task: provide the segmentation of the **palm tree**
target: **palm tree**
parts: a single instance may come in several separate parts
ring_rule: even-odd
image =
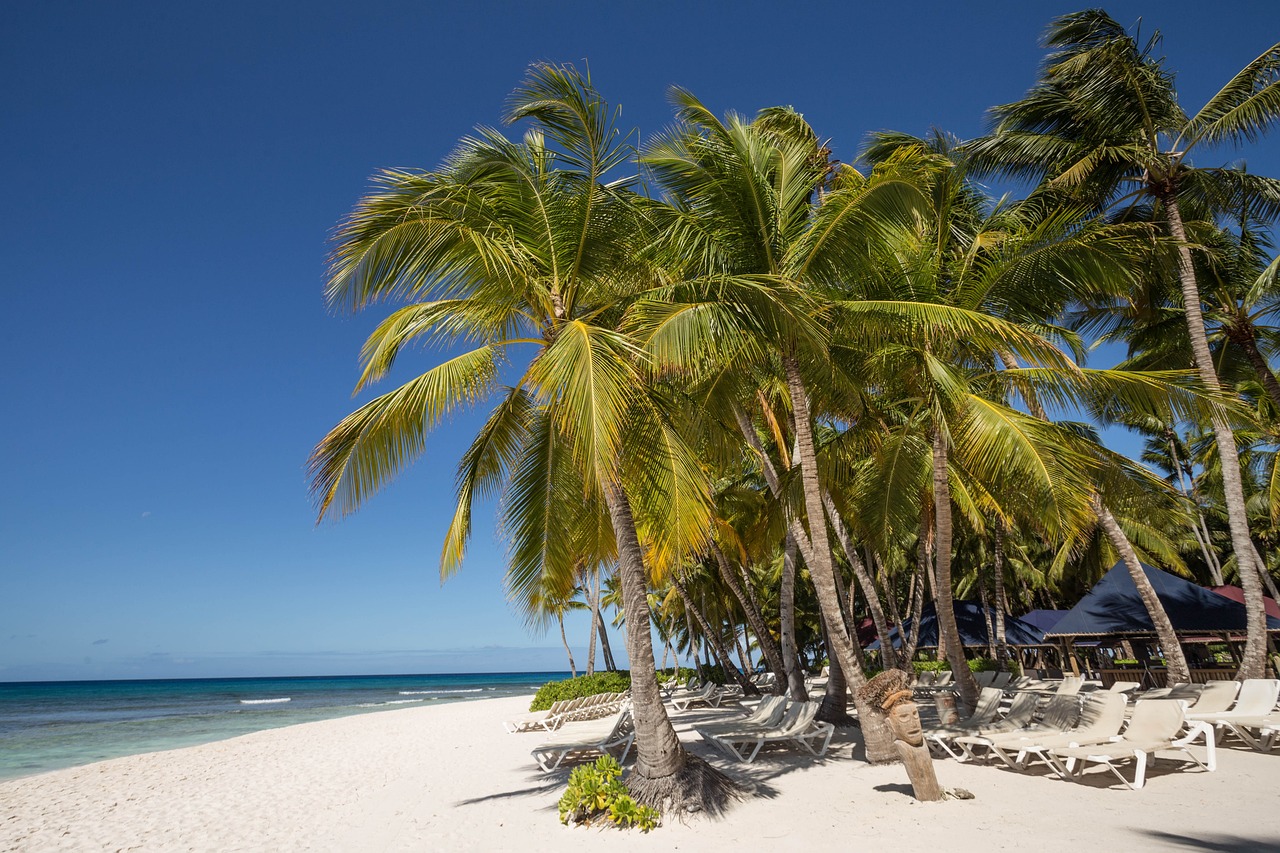
[[[535,64],[512,98],[508,120],[532,119],[532,126],[518,144],[487,128],[463,140],[441,169],[431,172],[386,171],[339,230],[326,296],[331,306],[359,310],[384,299],[408,302],[381,324],[365,345],[361,387],[384,377],[405,346],[424,343],[449,350],[447,359],[397,389],[360,406],[317,444],[311,459],[312,485],[322,516],[350,513],[423,451],[426,434],[449,412],[499,398],[459,466],[457,511],[447,533],[440,565],[443,577],[457,570],[464,556],[475,497],[501,491],[502,528],[512,546],[507,589],[517,598],[548,585],[571,588],[584,552],[593,560],[615,557],[626,613],[638,760],[627,781],[638,801],[669,808],[722,811],[733,788],[725,778],[683,750],[662,705],[656,681],[647,602],[648,572],[673,565],[706,538],[710,487],[653,396],[647,393],[637,347],[614,327],[631,299],[650,279],[633,261],[643,230],[626,183],[606,180],[632,153],[614,124],[615,114],[574,68]],[[521,367],[513,386],[501,385],[499,369],[505,362]]]
[[[632,322],[659,370],[700,377],[739,370],[775,369],[786,387],[793,422],[801,498],[789,529],[815,587],[832,650],[856,698],[865,680],[854,641],[847,633],[835,575],[821,493],[806,372],[820,375],[826,346],[820,306],[805,293],[815,266],[836,264],[864,251],[878,221],[906,217],[915,189],[891,176],[868,180],[851,169],[836,170],[824,146],[801,116],[788,108],[767,109],[751,122],[734,114],[721,121],[688,92],[676,89],[677,127],[646,145],[640,159],[664,194],[666,205],[653,209],[653,218],[661,223],[663,257],[673,283],[664,297],[639,304]],[[869,761],[896,761],[890,733],[867,708],[861,716]]]
[[[1280,44],[1274,45],[1240,71],[1191,118],[1179,106],[1171,74],[1153,52],[1160,42],[1158,33],[1143,46],[1102,10],[1089,10],[1058,18],[1050,28],[1046,44],[1055,50],[1046,61],[1040,81],[1022,101],[994,108],[995,128],[991,136],[972,145],[970,153],[990,171],[1047,180],[1053,189],[1072,193],[1101,207],[1110,202],[1149,200],[1176,246],[1176,268],[1194,363],[1205,386],[1216,392],[1221,387],[1212,362],[1193,255],[1181,209],[1190,199],[1215,203],[1219,209],[1238,208],[1241,196],[1251,197],[1259,212],[1273,216],[1280,207],[1280,183],[1230,169],[1196,169],[1189,156],[1200,147],[1256,140],[1280,118]],[[1242,566],[1254,561],[1236,443],[1230,423],[1220,412],[1210,417],[1222,468],[1233,550]],[[1265,663],[1265,617],[1258,571],[1240,571],[1248,613],[1248,638],[1239,678],[1261,677]]]

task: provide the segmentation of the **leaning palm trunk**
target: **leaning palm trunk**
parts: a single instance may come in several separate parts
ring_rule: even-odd
[[[787,683],[788,678],[780,648],[774,640],[754,599],[746,592],[728,563],[726,556],[716,543],[712,542],[711,546],[717,565],[720,577],[738,601],[752,630],[755,634],[762,654],[775,679],[775,688],[780,690],[782,685]]]
[[[723,812],[739,791],[727,777],[683,749],[662,703],[655,672],[647,596],[647,575],[629,501],[622,487],[616,484],[605,489],[605,497],[617,543],[619,576],[623,610],[627,614],[626,642],[631,674],[631,691],[637,760],[627,779],[628,787],[637,801],[664,810],[702,810],[714,815]]]
[[[916,574],[912,581],[913,593],[912,599],[908,602],[911,607],[912,632],[909,638],[905,636],[905,624],[899,623],[899,633],[902,643],[904,661],[908,667],[914,668],[912,664],[919,644],[920,634],[920,626],[925,598],[925,588],[932,558],[932,529],[930,508],[925,504],[922,508],[920,529],[918,534]]]
[[[828,494],[824,492],[823,497],[825,507],[833,528],[867,602],[867,607],[881,643],[882,656],[886,668],[901,667],[902,663],[898,658],[890,640],[889,627],[878,591],[865,565],[858,555],[838,509]]]
[[[819,710],[816,715],[818,719],[838,725],[849,725],[852,721],[848,713],[848,694],[847,681],[837,656],[828,655],[828,678]],[[823,628],[827,646],[830,650],[830,632],[824,621]]]
[[[1168,684],[1191,682],[1189,667],[1173,626],[1138,558],[1128,539],[1123,533],[1111,512],[1104,506],[1099,496],[1095,494],[1092,499],[1092,505],[1107,536],[1120,553],[1124,563],[1154,626],[1158,641],[1165,655]]]
[[[671,581],[681,598],[687,613],[691,613],[699,625],[705,638],[725,675],[733,678],[743,690],[744,695],[759,696],[759,691],[733,662],[720,637],[719,631],[714,629],[703,612],[692,600],[684,584],[673,571]]]
[[[596,630],[599,636],[601,648],[606,670],[611,672],[617,669],[615,660],[612,654],[610,642],[608,638],[604,621],[600,610],[598,607],[595,612],[595,620]]]
[[[594,674],[596,653],[597,637],[596,625],[597,621],[600,596],[599,569],[593,571],[594,590],[588,581],[587,594],[591,611],[591,626],[589,632],[589,637],[586,674],[590,675]]]
[[[1002,520],[997,519],[995,523],[993,565],[993,591],[995,599],[994,606],[996,658],[1002,670],[1010,659],[1005,620],[1005,614],[1007,607],[1004,579],[1004,538],[1005,528]]]
[[[1164,650],[1170,683],[1190,681],[1189,667],[1169,617],[1144,571],[1131,542],[1099,495],[1095,492],[1090,499],[1091,506],[1109,540],[1120,555],[1136,588],[1155,629],[1159,643]],[[1027,405],[1034,416],[1042,420],[1048,420],[1048,416],[1038,400],[1030,398]],[[1017,361],[1008,354],[1001,356],[1007,367],[1017,367]],[[1175,468],[1179,466],[1175,452],[1174,459]]]
[[[1247,639],[1237,679],[1262,678],[1265,667],[1266,639],[1265,613],[1259,567],[1249,572],[1249,563],[1255,563],[1253,547],[1248,525],[1238,452],[1232,429],[1221,414],[1213,412],[1211,420],[1220,459],[1224,493],[1233,548],[1237,561],[1247,614]],[[1191,255],[1176,196],[1176,188],[1170,184],[1156,192],[1164,208],[1171,235],[1178,243],[1178,267],[1186,320],[1194,358],[1202,383],[1213,392],[1222,390],[1211,357],[1201,307],[1201,301]]]
[[[564,646],[566,651],[571,670],[572,677],[577,678],[576,665],[574,659],[565,631],[563,617],[563,613],[557,613],[557,619],[562,640]]]
[[[1171,428],[1165,427],[1164,436],[1168,448],[1173,467],[1177,475],[1180,490],[1185,498],[1196,506],[1196,521],[1192,525],[1193,532],[1209,570],[1212,582],[1216,587],[1224,584],[1221,565],[1213,551],[1204,515],[1200,507],[1199,497],[1194,487],[1194,480],[1189,488],[1187,470],[1183,464],[1177,449],[1176,436]]]
[[[806,391],[794,355],[787,353],[783,359],[789,393],[794,413],[796,439],[806,515],[809,520],[809,535],[813,556],[810,573],[823,618],[828,626],[839,626],[843,624],[842,608],[834,582],[834,571],[817,469],[817,457]],[[855,698],[868,761],[872,763],[888,763],[900,760],[893,743],[893,736],[882,714],[876,714],[859,695],[867,679],[857,659],[852,640],[845,631],[834,630],[829,632],[831,658],[837,658]]]
[[[807,701],[808,697],[803,674],[800,670],[798,659],[798,650],[795,638],[795,616],[794,597],[797,568],[797,544],[789,533],[784,552],[784,561],[779,594],[780,604],[780,630],[781,652],[789,691],[794,701]]]
[[[951,571],[952,528],[951,499],[948,478],[948,456],[946,439],[941,426],[936,426],[933,437],[933,464],[934,508],[936,523],[935,568],[935,601],[940,644],[946,643],[946,654],[959,688],[960,699],[967,712],[971,712],[977,705],[978,689],[974,676],[968,666],[961,643],[955,615]]]

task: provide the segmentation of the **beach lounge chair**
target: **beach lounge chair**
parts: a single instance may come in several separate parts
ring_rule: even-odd
[[[720,748],[736,760],[748,763],[753,762],[765,745],[778,743],[799,745],[815,756],[824,756],[834,732],[834,725],[814,719],[820,704],[813,702],[799,702],[793,704],[775,728],[745,728],[740,731],[708,735],[706,739]]]
[[[1142,685],[1138,682],[1126,681],[1116,681],[1107,689],[1111,692],[1124,693],[1128,694],[1139,689]]]
[[[695,727],[695,731],[705,740],[710,741],[710,737],[717,734],[740,732],[746,730],[775,728],[781,721],[787,709],[788,699],[782,696],[766,696],[757,706],[751,714],[737,719],[705,723]]]
[[[1045,762],[1060,775],[1066,772],[1052,757],[1051,752],[1054,748],[1077,746],[1081,744],[1103,742],[1117,735],[1124,723],[1127,700],[1123,693],[1097,692],[1087,699],[1082,709],[1078,723],[1074,728],[1064,732],[1016,733],[991,737],[988,745],[991,751],[1007,765],[1015,769],[1024,770],[1037,759]]]
[[[993,740],[1023,740],[1040,736],[1062,734],[1076,726],[1080,713],[1079,700],[1073,696],[1053,696],[1048,701],[1039,721],[1020,730],[1007,730],[998,732],[988,729],[975,733],[954,738],[951,742],[962,749],[963,757],[957,759],[963,761],[976,758],[975,748],[987,749],[991,747]],[[1038,701],[1040,697],[1033,693],[1019,695],[1027,695]]]
[[[1255,735],[1250,730],[1266,728],[1277,715],[1276,708],[1277,700],[1280,696],[1280,679],[1248,679],[1241,684],[1235,704],[1229,711],[1206,712],[1200,710],[1198,706],[1186,715],[1189,723],[1203,723],[1213,727],[1220,733],[1225,727],[1254,749],[1264,749],[1261,733]],[[1264,748],[1269,750],[1269,744]]]
[[[1003,693],[992,687],[983,687],[974,711],[968,718],[952,724],[923,729],[925,740],[931,749],[937,748],[951,755],[956,755],[946,744],[947,740],[974,733],[982,727],[993,722],[998,712]]]
[[[704,704],[709,706],[718,707],[721,701],[722,695],[717,685],[709,682],[701,690],[689,693],[673,695],[670,700],[675,711],[686,711],[694,704]]]
[[[989,723],[968,731],[967,736],[982,736],[1012,732],[1023,729],[1031,723],[1040,697],[1030,693],[1021,693],[1015,696],[1004,716]],[[945,734],[939,733],[934,740],[935,744],[949,755],[960,761],[965,761],[972,757],[972,753],[962,746],[957,747],[952,742],[966,734]]]
[[[1052,755],[1067,762],[1064,775],[1078,781],[1090,762],[1103,764],[1127,786],[1135,790],[1143,788],[1148,765],[1154,762],[1157,751],[1177,751],[1184,754],[1198,767],[1206,767],[1186,746],[1186,740],[1176,739],[1184,726],[1185,704],[1177,700],[1146,700],[1138,703],[1123,735],[1105,742],[1086,745],[1053,748]],[[1135,764],[1134,779],[1131,783],[1125,779],[1116,764],[1132,758]]]
[[[1003,691],[1008,688],[1013,678],[1012,673],[1008,672],[997,672],[991,681],[990,686]]]
[[[994,671],[982,671],[974,674],[975,681],[980,688],[992,686],[995,677],[997,673]]]
[[[583,699],[579,697],[574,699],[557,701],[547,710],[533,713],[512,719],[503,723],[504,729],[509,733],[515,733],[541,730],[547,732],[553,731],[569,718],[572,711],[582,703]]]
[[[628,706],[611,719],[566,725],[558,732],[556,737],[541,744],[530,753],[544,772],[554,772],[567,757],[608,752],[621,747],[620,763],[625,760],[635,736],[631,711]]]

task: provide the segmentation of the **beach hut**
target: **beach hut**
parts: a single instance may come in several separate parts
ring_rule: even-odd
[[[1154,627],[1125,565],[1121,560],[1045,635],[1046,640],[1057,640],[1068,646],[1079,638],[1091,640],[1112,639],[1128,647],[1131,640],[1150,641],[1155,635]],[[1231,641],[1243,635],[1246,627],[1246,611],[1242,604],[1166,572],[1144,564],[1143,568],[1177,633],[1187,642],[1225,642],[1230,647]],[[1199,682],[1234,677],[1234,668],[1201,667],[1193,670],[1193,678]],[[1133,675],[1118,668],[1100,667],[1099,674],[1105,686],[1110,680],[1129,680]],[[1145,679],[1153,685],[1163,685],[1163,672],[1146,666]],[[1280,630],[1280,619],[1268,617],[1268,630]]]
[[[973,601],[955,600],[954,607],[962,644],[968,647],[985,648],[990,642],[987,627],[989,618],[994,624],[994,611],[989,607],[985,613],[981,604]],[[1009,614],[1004,614],[1007,643],[1011,646],[1037,645],[1043,642],[1043,631]],[[937,647],[938,643],[938,626],[936,613],[933,603],[928,603],[923,610],[920,622],[920,635],[917,646],[921,648]],[[894,648],[901,648],[903,642],[894,628],[890,633]],[[903,627],[909,634],[913,629],[913,619],[906,619]],[[880,646],[878,639],[865,646],[869,650],[879,650]]]

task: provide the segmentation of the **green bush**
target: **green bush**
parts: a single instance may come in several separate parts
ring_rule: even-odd
[[[602,816],[614,825],[623,828],[636,827],[645,833],[659,825],[660,815],[655,809],[637,804],[629,795],[621,779],[622,767],[613,757],[606,755],[597,760],[594,764],[581,766],[572,770],[567,787],[558,804],[559,817],[562,824],[577,823],[589,824]]]
[[[599,672],[565,680],[548,682],[537,691],[530,707],[530,711],[548,710],[554,702],[606,693],[618,693],[630,689],[631,684],[629,671],[615,671],[613,672]]]
[[[971,672],[1001,671],[1001,667],[998,661],[987,658],[978,658],[967,661]],[[1003,670],[1009,672],[1016,676],[1021,674],[1021,668],[1015,661],[1007,661]]]

